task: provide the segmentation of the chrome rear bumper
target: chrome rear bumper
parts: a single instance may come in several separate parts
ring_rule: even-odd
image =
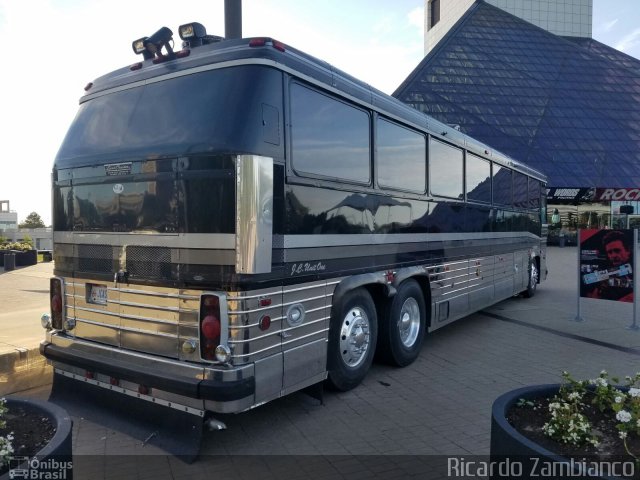
[[[59,333],[47,333],[47,339],[40,344],[40,352],[59,369],[74,372],[88,371],[95,375],[105,377],[108,383],[110,378],[133,385],[143,385],[153,390],[153,396],[160,398],[165,394],[184,399],[184,404],[215,412],[228,413],[243,411],[251,407],[255,401],[255,381],[253,364],[236,367],[198,365],[114,348],[67,337]]]

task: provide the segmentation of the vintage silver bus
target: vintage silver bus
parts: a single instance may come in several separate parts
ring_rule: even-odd
[[[206,418],[209,412],[238,413],[323,381],[342,391],[356,387],[364,378],[375,356],[396,366],[408,366],[420,354],[425,335],[471,313],[517,294],[533,295],[545,273],[545,176],[323,62],[271,38],[221,40],[207,35],[200,24],[182,25],[183,50],[167,49],[172,33],[166,28],[133,44],[145,59],[90,82],[52,168],[55,277],[50,280],[51,314],[42,318],[47,332],[40,350],[55,368],[54,388],[63,381],[66,389],[86,388]]]

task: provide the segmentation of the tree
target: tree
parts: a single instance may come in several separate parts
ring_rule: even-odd
[[[39,214],[35,212],[31,212],[26,218],[25,221],[19,224],[19,228],[44,228],[45,224]]]

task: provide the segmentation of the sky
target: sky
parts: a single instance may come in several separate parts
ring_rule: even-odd
[[[179,47],[178,25],[195,21],[202,23],[210,34],[224,35],[224,0],[207,0],[139,2],[116,0],[0,0],[0,43],[2,47],[0,127],[0,200],[9,200],[11,209],[18,212],[19,221],[23,221],[30,212],[37,211],[48,226],[51,221],[51,170],[56,153],[75,114],[86,84],[109,71],[140,61],[131,48],[131,41],[144,36],[149,36],[162,26],[171,28]],[[243,0],[243,36],[270,36],[324,60],[387,93],[392,93],[423,58],[424,0]],[[594,0],[593,38],[640,59],[640,10],[637,0]]]

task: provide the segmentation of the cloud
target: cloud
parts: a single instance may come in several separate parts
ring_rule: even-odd
[[[408,16],[409,24],[418,28],[419,33],[420,37],[424,35],[424,8],[420,7],[417,7],[410,12],[409,12]]]
[[[607,32],[611,31],[614,26],[618,23],[619,19],[618,20],[617,18],[610,21],[604,23],[599,26],[599,30],[602,32]]]
[[[396,28],[395,19],[388,17],[383,17],[376,22],[372,25],[371,30],[377,35],[385,35],[392,34]]]
[[[640,28],[638,28],[633,31],[622,38],[615,46],[615,48],[623,52],[627,53],[635,47],[640,44]]]

